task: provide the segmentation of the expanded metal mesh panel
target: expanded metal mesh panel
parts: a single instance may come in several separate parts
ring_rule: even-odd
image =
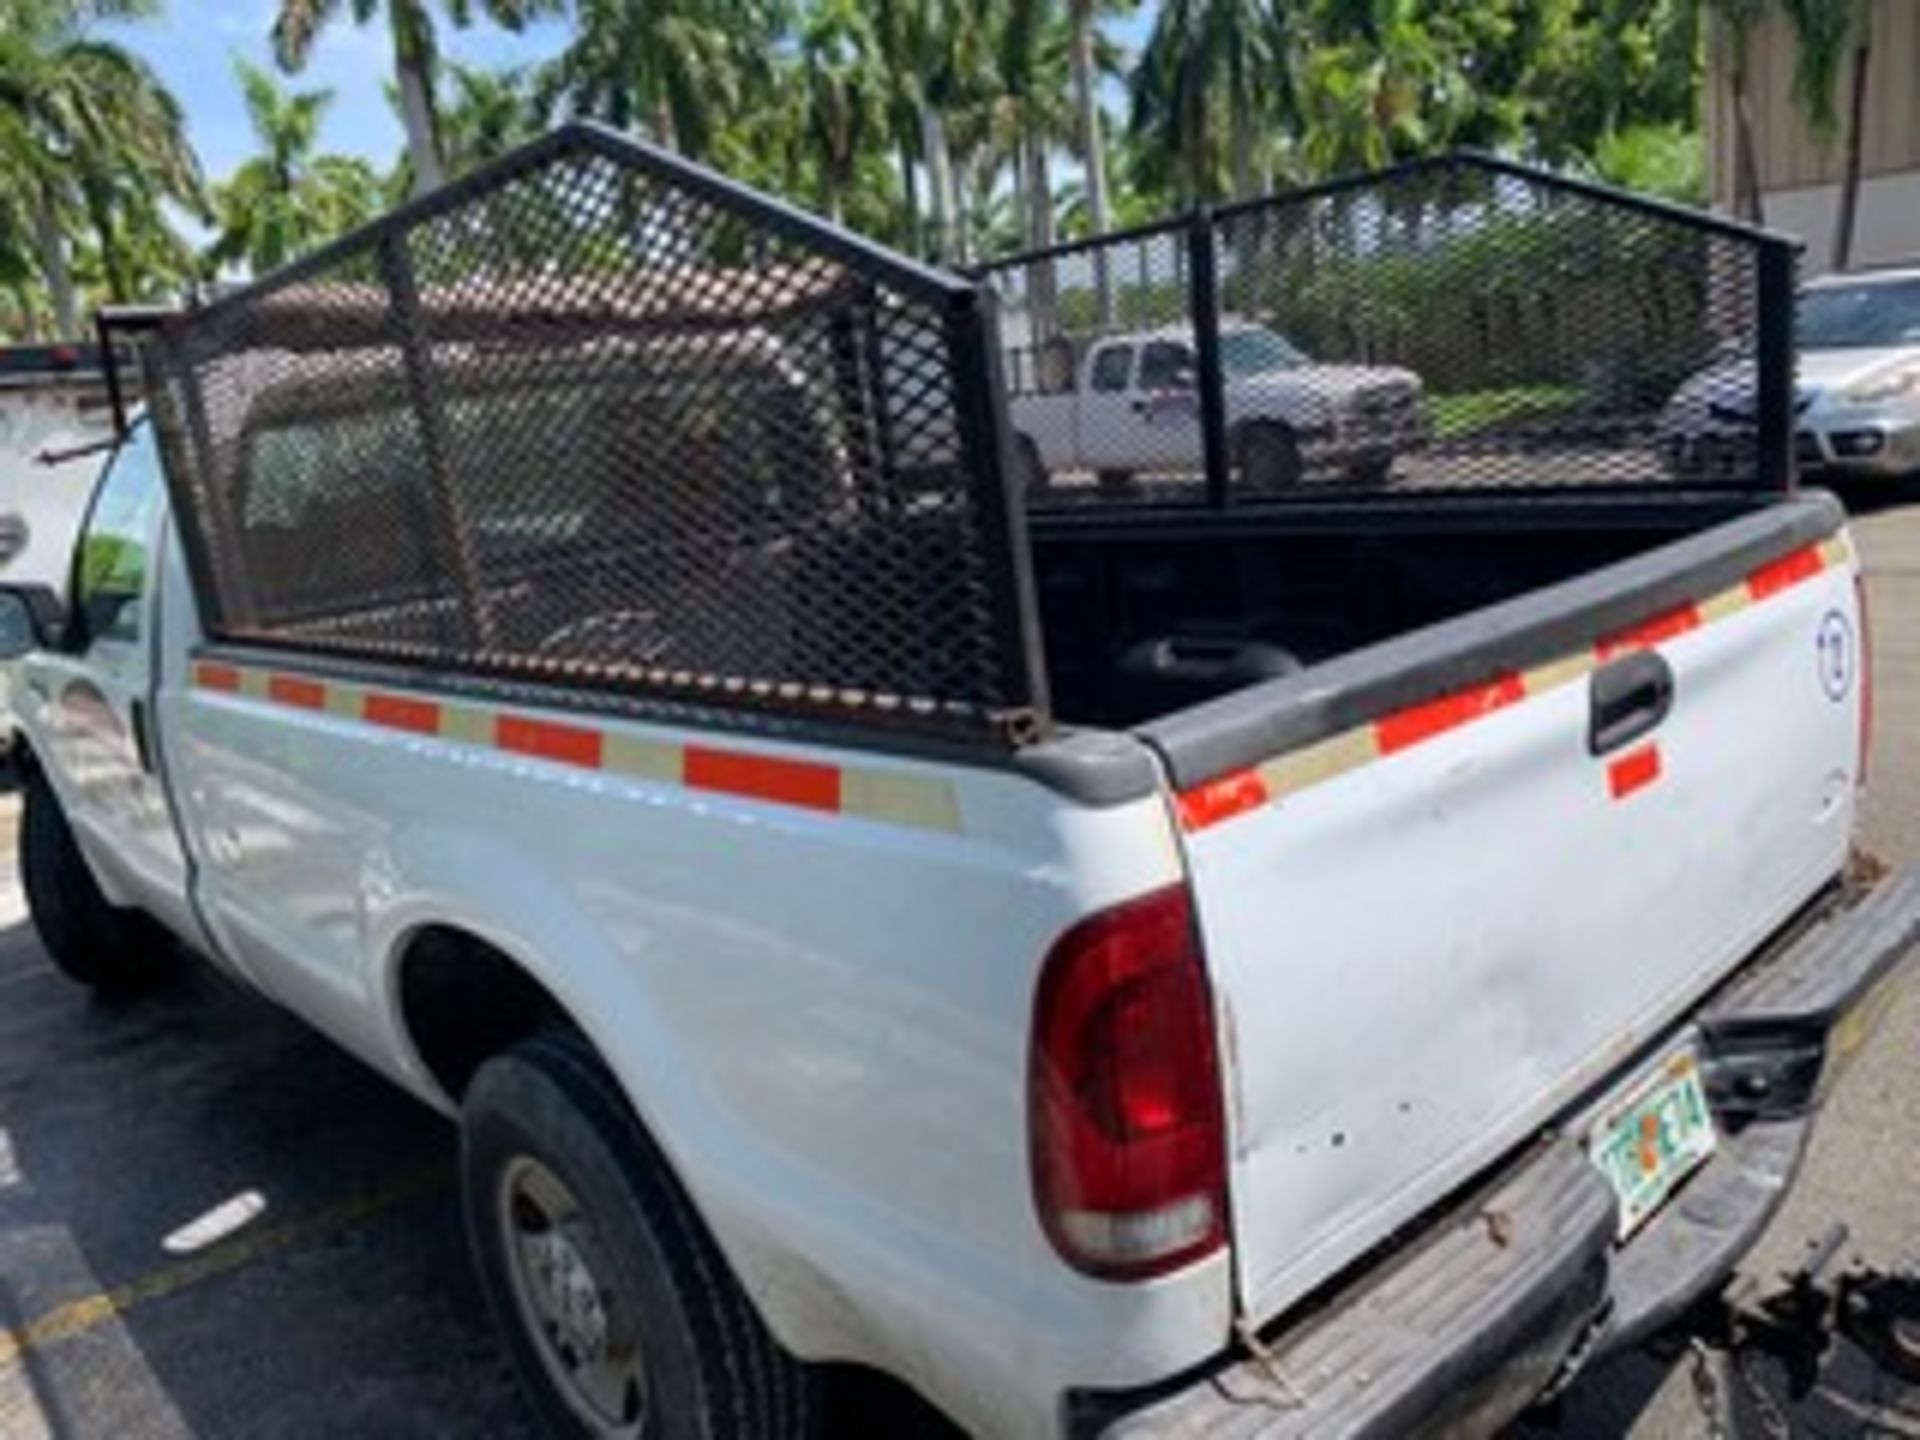
[[[1786,429],[1763,436],[1763,316],[1790,328],[1792,259],[1783,242],[1705,217],[1478,157],[1455,157],[1187,218],[1147,235],[1125,235],[1007,261],[986,272],[1003,299],[1009,355],[1016,451],[1036,503],[1203,503],[1209,498],[1310,499],[1356,494],[1777,485],[1788,471]]]
[[[1008,735],[1037,700],[1033,667],[1021,647],[996,416],[987,323],[968,284],[919,268],[652,150],[584,126],[557,133],[527,153],[174,327],[153,350],[155,408],[216,638],[677,698]]]

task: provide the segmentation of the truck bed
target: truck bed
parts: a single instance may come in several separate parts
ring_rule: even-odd
[[[1057,715],[1068,724],[1126,727],[1165,718],[1191,706],[1600,569],[1765,508],[1767,501],[1747,495],[1627,500],[1573,497],[1531,504],[1393,501],[1374,496],[1350,505],[1238,507],[1228,517],[1198,509],[1104,513],[1038,512],[1030,522],[1049,683]]]

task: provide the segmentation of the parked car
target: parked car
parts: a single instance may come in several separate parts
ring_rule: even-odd
[[[1396,457],[1427,443],[1432,429],[1419,377],[1400,367],[1317,364],[1271,328],[1230,318],[1222,323],[1218,348],[1231,461],[1247,485],[1270,489],[1291,487],[1310,475],[1331,473],[1371,484],[1387,478]],[[1112,485],[1142,473],[1195,473],[1203,464],[1197,351],[1190,325],[1107,336],[1087,348],[1064,389],[1041,388],[1013,396],[1009,405],[1020,465],[1030,489],[1044,487],[1058,470],[1092,471]]]
[[[1809,283],[1801,292],[1797,319],[1798,367],[1796,454],[1802,473],[1891,478],[1920,472],[1920,266],[1827,276]],[[1689,380],[1674,396],[1659,421],[1659,445],[1671,469],[1686,477],[1724,478],[1750,463],[1756,402],[1752,362],[1737,355]]]
[[[1725,1280],[1790,1186],[1822,1096],[1920,931],[1920,884],[1848,868],[1868,730],[1858,564],[1835,502],[1748,489],[1623,507],[1572,495],[1475,527],[1432,507],[1240,526],[1187,506],[1105,527],[1018,511],[999,463],[1010,436],[977,292],[606,131],[576,127],[160,334],[153,419],[126,435],[81,533],[71,605],[34,588],[0,589],[0,634],[20,656],[28,762],[20,866],[35,925],[59,967],[98,988],[150,980],[159,928],[302,1016],[460,1125],[463,1199],[478,1272],[538,1411],[556,1434],[737,1440],[806,1434],[823,1365],[849,1362],[895,1376],[968,1431],[990,1437],[1492,1430],[1591,1359],[1656,1334]],[[539,270],[536,300],[502,306],[496,275],[527,260],[526,240],[621,214],[610,193],[674,216],[670,252],[622,225]],[[909,496],[881,467],[915,402],[964,490]],[[627,299],[713,232],[735,269],[701,269],[699,310]],[[817,245],[816,287],[774,296],[742,235]],[[475,248],[488,285],[415,283],[423,232]],[[870,324],[921,337],[908,394],[878,354]],[[781,364],[751,363],[732,330],[781,333]],[[836,474],[768,490],[795,454]],[[684,344],[633,349],[637,329],[683,326]],[[1174,672],[1122,671],[1143,646],[1174,657]],[[1294,654],[1270,675],[1239,648]]]

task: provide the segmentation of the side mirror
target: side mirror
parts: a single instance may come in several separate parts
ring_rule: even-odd
[[[45,585],[0,585],[0,661],[14,661],[34,650],[59,649],[65,629],[65,609],[56,593]]]

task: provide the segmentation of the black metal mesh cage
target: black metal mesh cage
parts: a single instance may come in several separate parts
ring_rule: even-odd
[[[995,263],[985,273],[1001,295],[1016,458],[1038,503],[1320,499],[1345,493],[1783,487],[1791,477],[1793,249],[1791,242],[1707,215],[1470,153],[1422,162]]]
[[[149,348],[149,393],[211,637],[451,673],[564,683],[640,697],[1017,739],[1042,705],[1038,664],[1022,632],[1025,552],[1007,496],[990,306],[976,284],[924,268],[668,155],[591,126],[574,126],[166,329]]]

